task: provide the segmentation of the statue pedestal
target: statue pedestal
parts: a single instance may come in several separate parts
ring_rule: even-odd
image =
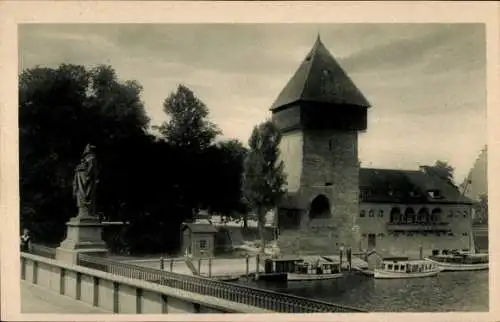
[[[108,251],[106,243],[102,239],[102,229],[104,225],[97,218],[90,216],[81,215],[72,218],[66,223],[67,227],[67,234],[65,239],[56,250],[56,259],[68,263],[77,264],[78,254],[85,254],[97,256],[106,256]]]

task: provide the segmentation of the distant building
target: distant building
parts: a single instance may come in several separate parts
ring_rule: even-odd
[[[359,227],[361,238],[359,242],[362,249],[374,249],[396,255],[418,256],[421,245],[425,255],[430,255],[433,249],[465,249],[470,250],[472,246],[472,217],[473,201],[466,197],[454,186],[436,176],[430,175],[422,171],[361,168],[360,173],[360,211],[356,223]]]
[[[473,200],[477,201],[481,195],[485,195],[488,191],[487,174],[487,166],[488,162],[487,157],[487,147],[486,145],[480,153],[475,162],[461,186],[464,195]]]

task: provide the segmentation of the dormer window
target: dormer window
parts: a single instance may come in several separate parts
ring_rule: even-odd
[[[409,193],[411,197],[416,198],[416,197],[420,197],[420,193],[417,191],[410,191],[410,193]]]
[[[430,198],[434,199],[438,199],[442,198],[442,196],[439,190],[428,190],[427,193]]]

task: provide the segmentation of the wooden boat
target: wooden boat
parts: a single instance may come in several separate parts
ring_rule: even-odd
[[[412,260],[405,258],[385,258],[378,267],[374,269],[374,278],[379,279],[393,279],[414,278],[418,278],[436,276],[440,272],[440,268],[433,262],[426,260]]]
[[[302,262],[296,263],[295,267],[295,271],[287,273],[287,280],[290,281],[322,280],[334,279],[339,278],[344,276],[340,268],[340,263],[336,263],[319,259],[309,262]]]
[[[345,275],[341,272],[340,263],[327,261],[320,258],[310,258],[307,260],[294,256],[290,257],[267,259],[265,263],[265,274],[271,275],[274,274],[286,274],[287,281],[301,281],[324,280],[340,278]]]
[[[485,270],[489,268],[489,259],[488,254],[479,254],[471,252],[464,252],[454,251],[449,253],[446,251],[442,251],[441,254],[434,252],[434,254],[426,259],[435,264],[443,271],[466,271],[481,270]]]

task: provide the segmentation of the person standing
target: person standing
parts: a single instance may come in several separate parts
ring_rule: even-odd
[[[24,229],[23,233],[21,237],[21,251],[24,252],[29,252],[31,248],[31,237],[28,229]]]
[[[346,255],[348,264],[349,271],[351,271],[352,263],[352,251],[351,247],[348,247],[346,251]]]

